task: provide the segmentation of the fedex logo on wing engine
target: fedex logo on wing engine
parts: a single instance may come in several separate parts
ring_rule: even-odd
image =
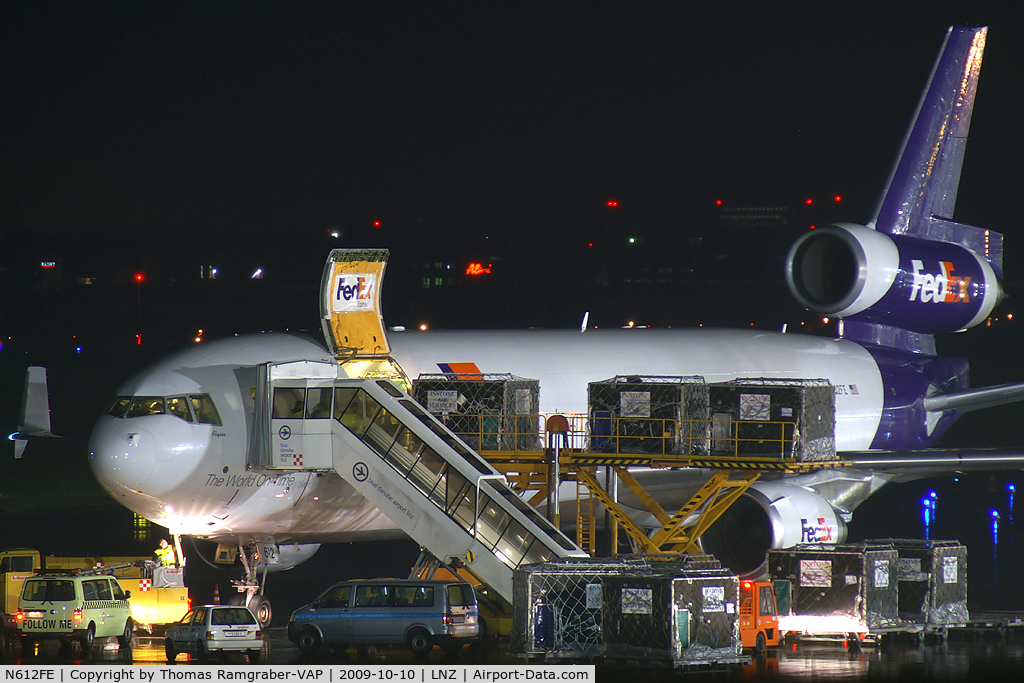
[[[801,543],[823,543],[834,542],[835,535],[833,526],[827,524],[825,518],[817,518],[817,523],[810,523],[805,519],[801,519],[801,525],[802,529],[801,536]]]
[[[972,278],[953,275],[955,269],[953,263],[948,261],[939,262],[939,273],[935,274],[924,272],[923,261],[914,259],[912,263],[913,269],[913,281],[909,301],[915,301],[920,293],[920,301],[925,303],[929,302],[938,303],[970,302],[968,288]]]
[[[361,310],[372,310],[374,305],[376,278],[375,274],[369,273],[336,274],[333,290],[332,303],[332,312],[343,312]]]

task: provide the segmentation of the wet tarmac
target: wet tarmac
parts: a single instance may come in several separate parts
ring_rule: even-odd
[[[869,679],[1001,681],[1019,680],[1024,662],[1024,627],[1017,632],[953,632],[945,642],[928,640],[920,644],[914,637],[898,637],[852,649],[840,640],[790,641],[760,658],[752,657],[749,664],[720,669],[694,668],[682,673],[648,661],[596,662],[596,680],[610,682],[642,672],[648,681],[698,677],[732,680],[865,680]],[[528,665],[541,663],[510,655],[506,643],[467,646],[452,656],[437,648],[427,657],[416,657],[403,647],[372,648],[334,653],[327,649],[305,656],[286,637],[283,627],[272,627],[265,635],[260,662],[251,665],[243,655],[232,654],[210,663],[243,667],[268,665],[384,665],[400,667],[406,665]],[[37,643],[31,653],[23,653],[18,643],[4,649],[0,663],[7,665],[168,665],[161,637],[144,635],[138,636],[132,648],[121,649],[114,638],[98,644],[87,655],[75,644],[63,651],[57,642]],[[178,655],[174,667],[203,666],[187,655]],[[583,663],[566,660],[545,663]]]
[[[869,679],[1002,681],[1019,680],[1024,669],[1024,626],[1001,635],[993,629],[969,633],[953,631],[946,643],[929,640],[919,644],[913,637],[899,637],[851,651],[842,641],[789,642],[763,659],[752,659],[749,664],[712,672],[705,669],[688,670],[684,676],[706,675],[733,680],[865,680]],[[274,619],[266,633],[260,664],[403,665],[408,664],[529,665],[528,660],[510,655],[501,642],[490,648],[468,647],[453,657],[436,649],[427,659],[417,659],[403,647],[335,654],[325,650],[312,656],[303,655],[284,635],[290,612],[307,602],[329,583],[346,578],[407,575],[420,550],[409,540],[325,545],[310,560],[289,571],[269,575],[267,590],[274,607]],[[38,547],[46,554],[78,555],[123,553],[147,555],[165,530],[135,519],[130,512],[110,504],[69,515],[65,512],[41,511],[2,516],[1,547]],[[972,613],[1001,608],[1024,611],[1018,571],[1022,552],[1017,543],[1009,514],[1000,532],[999,555],[988,527],[957,529],[972,548],[969,603]],[[76,644],[62,653],[57,642],[43,642],[27,657],[17,643],[2,652],[2,664],[167,665],[161,638],[143,636],[127,651],[120,650],[114,640],[101,645],[86,657]],[[212,553],[212,544],[186,542],[186,579],[193,605],[213,601],[216,587],[226,600],[236,573],[217,569],[205,561]],[[648,661],[597,662],[597,680],[611,682],[643,670],[647,682],[680,678],[680,674]],[[949,504],[958,504],[961,517],[968,518],[980,489],[1005,490],[1005,479],[991,483],[987,480],[940,484],[955,492],[960,485],[971,487]],[[898,508],[897,499],[909,497],[905,487],[887,487],[876,497],[883,508]],[[243,657],[231,657],[225,663],[251,667]],[[194,665],[185,655],[179,655],[176,666]],[[889,516],[888,529],[898,528],[899,519]],[[955,516],[941,517],[950,525]],[[907,532],[916,530],[907,522]]]

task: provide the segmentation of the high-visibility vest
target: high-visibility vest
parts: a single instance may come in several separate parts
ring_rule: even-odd
[[[173,566],[175,563],[175,553],[173,548],[169,545],[166,547],[158,548],[154,551],[160,561],[161,565],[166,566]]]

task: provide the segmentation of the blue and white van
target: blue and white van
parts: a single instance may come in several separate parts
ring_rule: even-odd
[[[367,579],[340,582],[331,586],[312,602],[293,613],[287,627],[288,638],[304,653],[313,653],[324,643],[339,652],[351,646],[406,644],[416,656],[427,655],[436,644],[449,653],[479,639],[479,623],[477,599],[472,586],[467,582],[411,579]]]

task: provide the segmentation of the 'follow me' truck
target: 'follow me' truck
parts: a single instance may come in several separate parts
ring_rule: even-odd
[[[183,579],[183,569],[169,567],[152,569],[147,557],[112,556],[94,557],[72,557],[44,556],[36,549],[16,549],[0,550],[0,588],[3,598],[3,641],[10,644],[20,633],[14,617],[18,609],[18,602],[26,578],[34,575],[39,570],[78,570],[117,566],[116,570],[112,569],[122,587],[131,591],[132,618],[135,626],[151,632],[154,626],[172,624],[188,611],[188,594]]]

